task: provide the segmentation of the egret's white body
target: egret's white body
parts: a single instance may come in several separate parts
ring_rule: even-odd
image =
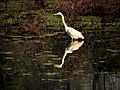
[[[57,13],[53,15],[61,15],[62,19],[62,21],[65,27],[65,31],[66,31],[68,35],[71,35],[69,36],[73,39],[71,40],[80,38],[84,39],[84,37],[81,32],[78,31],[71,27],[70,26],[69,28],[65,22],[63,14],[60,12]]]

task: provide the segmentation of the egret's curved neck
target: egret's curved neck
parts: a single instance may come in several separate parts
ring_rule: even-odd
[[[68,27],[66,23],[65,22],[64,16],[62,15],[61,15],[63,23],[66,29]]]

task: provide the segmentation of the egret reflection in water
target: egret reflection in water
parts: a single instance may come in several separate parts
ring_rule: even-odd
[[[84,41],[78,42],[79,41],[75,41],[71,42],[69,46],[65,49],[65,52],[63,56],[61,64],[55,64],[54,67],[61,68],[62,68],[63,64],[64,64],[64,60],[68,53],[72,53],[74,51],[79,49],[84,43]]]

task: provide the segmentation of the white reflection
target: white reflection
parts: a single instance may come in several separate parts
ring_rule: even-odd
[[[55,64],[54,67],[61,68],[62,68],[63,64],[64,64],[64,60],[68,53],[72,53],[73,51],[77,50],[83,45],[84,41],[79,42],[77,41],[73,41],[75,42],[71,42],[69,46],[65,49],[65,52],[63,56],[61,64]]]

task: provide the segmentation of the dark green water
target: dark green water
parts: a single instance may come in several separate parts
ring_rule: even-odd
[[[85,40],[83,41],[79,40],[72,43],[70,37],[66,34],[59,34],[54,36],[50,36],[38,39],[22,39],[21,37],[17,37],[17,39],[13,38],[6,37],[0,36],[0,80],[0,90],[120,90],[120,33],[117,31],[106,31],[108,32],[102,31],[100,32],[98,31],[94,32],[89,32],[84,34],[85,38]],[[65,60],[61,67],[62,68],[57,68],[62,62],[62,57]]]

